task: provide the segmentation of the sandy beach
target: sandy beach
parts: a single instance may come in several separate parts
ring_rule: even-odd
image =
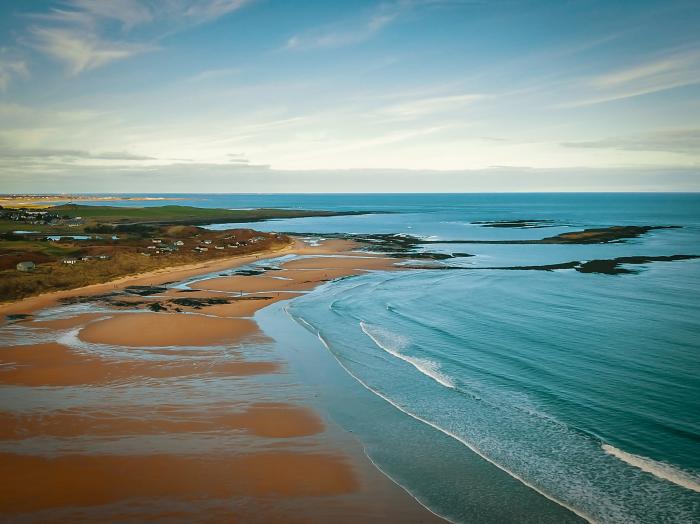
[[[280,251],[155,272],[76,290],[56,292],[0,306],[1,313],[29,315],[0,327],[0,388],[5,391],[0,412],[0,478],[6,479],[0,510],[3,521],[43,522],[117,522],[379,522],[424,522],[441,521],[373,467],[355,440],[310,406],[309,392],[278,355],[270,353],[268,340],[251,317],[259,310],[278,301],[289,300],[325,282],[374,270],[394,270],[397,260],[352,252],[356,245],[332,239],[314,247],[299,241]],[[297,256],[256,274],[220,276],[222,271],[283,255]],[[190,284],[135,297],[123,293],[128,285],[156,286],[191,279]],[[119,307],[109,307],[105,294],[118,294]],[[31,392],[31,402],[14,401],[19,391]],[[70,303],[80,303],[82,307],[71,310]]]

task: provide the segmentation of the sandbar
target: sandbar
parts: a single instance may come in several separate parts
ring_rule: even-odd
[[[222,360],[215,355],[210,359],[180,359],[172,361],[124,360],[108,359],[76,351],[57,343],[48,343],[0,348],[0,384],[37,387],[42,386],[91,386],[118,383],[130,383],[139,379],[161,379],[177,377],[208,376],[245,376],[280,372],[281,366],[279,362]]]
[[[24,438],[28,435],[60,437],[135,435],[162,434],[240,430],[259,437],[276,438],[289,438],[316,435],[324,430],[323,421],[313,411],[306,407],[282,403],[255,403],[242,409],[238,406],[226,404],[201,407],[197,409],[187,405],[161,405],[149,410],[149,417],[143,417],[143,407],[133,406],[106,406],[102,409],[79,410],[73,409],[24,413],[0,412],[0,440],[15,440]]]
[[[315,497],[348,494],[360,488],[352,467],[342,456],[326,453],[303,453],[276,451],[227,456],[188,454],[118,455],[64,455],[50,458],[39,456],[0,453],[0,477],[13,481],[4,483],[3,495],[0,499],[0,511],[6,513],[23,512],[65,506],[86,506],[101,505],[132,498],[222,499],[237,496]]]
[[[196,314],[130,313],[118,314],[111,318],[94,322],[82,329],[79,334],[80,339],[87,342],[131,347],[180,345],[187,346],[205,346],[237,343],[258,333],[257,325],[251,321],[242,319],[222,319]]]

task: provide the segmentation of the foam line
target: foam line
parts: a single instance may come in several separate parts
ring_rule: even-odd
[[[549,500],[567,509],[578,516],[592,524],[598,523],[590,516],[568,504],[541,490],[518,475],[500,464],[494,461],[484,454],[477,448],[459,436],[444,429],[437,425],[406,410],[389,398],[371,387],[350,371],[341,361],[330,348],[328,343],[317,329],[316,331],[317,337],[344,370],[367,390],[384,400],[397,409],[414,419],[427,425],[456,440],[485,460],[499,469]],[[290,315],[294,320],[304,320],[294,315]],[[304,321],[308,326],[308,322]]]
[[[691,474],[665,463],[652,460],[646,457],[636,455],[623,451],[608,444],[602,444],[602,449],[608,454],[628,464],[654,476],[690,490],[700,493],[700,478],[696,477]]]
[[[405,355],[383,343],[372,333],[370,329],[363,320],[360,324],[362,330],[378,347],[390,354],[414,366],[417,370],[444,386],[455,390],[455,385],[451,379],[440,373],[438,364],[428,359],[422,359]]]

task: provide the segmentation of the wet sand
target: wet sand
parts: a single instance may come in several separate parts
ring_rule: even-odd
[[[369,270],[386,270],[393,269],[396,259],[355,256],[351,257],[329,257],[305,258],[284,263],[281,267],[283,271],[267,272],[263,275],[247,276],[218,277],[200,281],[192,285],[192,289],[215,291],[238,292],[246,293],[264,291],[300,291],[313,289],[320,284],[332,280],[343,277],[361,274]]]
[[[255,323],[249,320],[239,319],[222,319],[196,314],[142,313],[124,314],[116,315],[109,319],[96,321],[83,328],[79,334],[80,339],[88,342],[132,347],[165,346],[205,346],[236,343],[259,332]]]
[[[227,304],[208,306],[205,310],[207,315],[222,317],[249,317],[254,316],[255,312],[276,302],[291,299],[301,295],[297,293],[255,293],[241,299],[234,298],[232,302]],[[181,307],[186,311],[194,311],[194,308]]]
[[[247,293],[256,292],[279,291],[303,291],[313,289],[321,281],[317,279],[315,282],[312,275],[307,279],[284,279],[280,276],[235,276],[233,277],[220,277],[201,281],[193,285],[193,289]]]
[[[37,327],[55,330],[62,330],[84,325],[96,319],[105,317],[105,314],[95,313],[91,314],[85,314],[74,317],[52,320],[35,320],[31,322]]]
[[[188,359],[161,361],[130,360],[111,358],[105,358],[72,349],[57,343],[15,346],[0,349],[0,385],[8,385],[38,387],[71,386],[90,386],[132,382],[136,379],[158,379],[197,376],[244,376],[280,372],[281,364],[277,362],[262,362],[222,360],[218,354],[208,353],[209,359]]]
[[[350,270],[385,270],[393,267],[398,260],[394,258],[359,256],[321,256],[323,257],[304,258],[293,260],[285,263],[281,266],[286,269],[309,269],[329,270],[333,269]]]
[[[0,438],[6,440],[21,439],[28,435],[57,437],[108,436],[139,434],[179,433],[224,430],[240,430],[258,436],[276,438],[288,438],[314,435],[324,431],[323,421],[313,411],[304,407],[281,403],[256,403],[242,409],[234,404],[215,405],[203,411],[193,409],[186,405],[167,405],[159,406],[150,412],[148,418],[144,418],[141,410],[133,408],[120,409],[118,413],[109,412],[105,407],[86,412],[77,410],[56,410],[46,414],[26,414],[0,413]]]
[[[0,476],[3,480],[0,520],[6,522],[442,522],[380,473],[365,459],[357,442],[308,406],[314,393],[290,372],[251,318],[256,311],[277,301],[290,299],[329,280],[392,267],[395,259],[360,257],[347,251],[356,246],[346,241],[331,240],[315,247],[297,243],[283,252],[307,256],[260,275],[205,278],[190,284],[193,293],[174,289],[152,296],[138,297],[122,311],[90,311],[90,304],[65,318],[24,320],[0,326],[0,336],[25,329],[27,338],[0,348]],[[57,308],[59,298],[97,295],[129,285],[152,285],[187,279],[252,262],[259,257],[243,257],[236,260],[142,276],[121,282],[47,295],[0,307],[0,313],[38,313],[45,308]],[[180,298],[226,298],[228,303],[198,306],[178,304],[178,313],[169,301]],[[169,309],[155,313],[143,309],[158,301]],[[316,256],[342,253],[342,258]]]
[[[66,506],[91,506],[107,504],[123,499],[172,497],[178,499],[221,499],[244,495],[249,496],[317,497],[352,493],[358,489],[358,483],[351,466],[340,455],[282,452],[268,452],[225,457],[214,455],[172,455],[168,454],[119,456],[66,455],[54,458],[0,453],[0,477],[13,480],[4,487],[0,503],[0,512],[12,513]]]

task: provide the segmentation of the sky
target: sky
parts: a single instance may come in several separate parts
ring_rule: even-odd
[[[0,0],[0,192],[210,192],[700,191],[700,2],[696,0],[433,0],[337,1],[213,0]]]

